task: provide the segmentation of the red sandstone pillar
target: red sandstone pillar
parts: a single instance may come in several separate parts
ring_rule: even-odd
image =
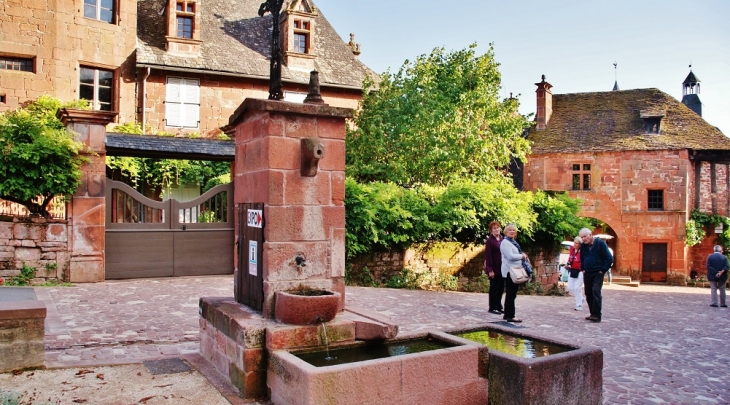
[[[81,183],[67,208],[67,215],[70,232],[69,239],[70,260],[69,271],[66,280],[70,282],[100,282],[105,280],[105,188],[106,184],[105,147],[106,126],[116,117],[117,112],[110,112],[62,109],[57,112],[57,116],[74,135],[74,139],[86,145],[91,153],[87,153],[88,162],[81,167],[82,174]]]
[[[320,104],[300,104],[269,100],[245,99],[224,130],[235,140],[236,154],[233,173],[236,207],[243,203],[263,203],[265,221],[262,265],[263,289],[263,315],[268,318],[274,318],[274,295],[276,291],[286,290],[301,284],[313,288],[337,291],[342,295],[340,310],[344,309],[345,229],[344,186],[345,176],[345,119],[352,117],[352,110]],[[304,138],[312,138],[324,145],[324,156],[319,160],[317,173],[312,177],[303,176],[300,169],[303,143]],[[297,267],[295,260],[298,253],[304,253],[307,267]],[[247,263],[237,263],[236,271],[246,271]],[[241,224],[236,223],[236,236]]]

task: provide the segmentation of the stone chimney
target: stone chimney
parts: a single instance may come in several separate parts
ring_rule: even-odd
[[[553,86],[545,81],[545,75],[542,75],[542,81],[535,84],[537,88],[536,92],[537,96],[537,107],[536,114],[537,130],[543,130],[546,128],[552,113],[552,94],[550,90]]]

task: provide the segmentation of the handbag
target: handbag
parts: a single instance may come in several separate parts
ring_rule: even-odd
[[[512,280],[513,284],[522,284],[527,282],[531,278],[523,266],[511,266],[509,269],[509,275]]]

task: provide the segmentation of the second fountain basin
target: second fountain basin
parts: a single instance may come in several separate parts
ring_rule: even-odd
[[[503,405],[542,404],[580,405],[602,405],[602,381],[603,353],[599,348],[583,347],[542,337],[522,328],[517,329],[493,323],[485,326],[449,331],[452,337],[443,339],[456,343],[479,345],[480,376],[488,378],[489,384],[489,402]]]
[[[344,364],[316,366],[297,356],[307,356],[306,352],[293,352],[277,350],[270,353],[267,377],[272,402],[278,405],[365,404],[382,404],[386,403],[419,405],[428,404],[484,404],[487,400],[487,380],[479,376],[479,346],[449,342],[434,334],[402,337],[386,341],[382,347],[359,343],[330,348],[330,354],[345,353],[338,350],[347,349],[351,354],[359,352],[359,348],[366,347],[373,350],[373,359],[357,361],[358,354],[351,355],[351,361]],[[431,350],[419,351],[423,348],[418,340],[434,345]],[[319,355],[326,356],[326,351],[320,350]],[[385,351],[388,357],[382,357]]]

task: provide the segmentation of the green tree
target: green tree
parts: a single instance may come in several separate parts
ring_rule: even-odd
[[[504,169],[514,157],[523,160],[530,147],[522,136],[523,130],[529,126],[527,119],[517,113],[518,103],[514,98],[499,100],[500,82],[501,78],[491,44],[488,52],[481,56],[476,56],[476,43],[466,49],[448,53],[442,48],[435,48],[430,55],[419,56],[415,62],[406,61],[396,74],[384,73],[376,91],[372,82],[365,83],[362,103],[354,118],[354,128],[347,133],[347,174],[359,181],[390,181],[402,186],[410,186],[420,183],[435,185],[446,185],[454,180],[489,181],[506,175]]]
[[[82,144],[73,140],[72,135],[66,131],[62,123],[54,115],[59,108],[87,108],[87,104],[82,101],[64,103],[48,96],[43,96],[25,108],[0,114],[0,198],[26,206],[31,213],[48,217],[47,206],[56,195],[72,195],[80,183],[81,174],[80,167],[85,160],[79,153]]]
[[[194,183],[202,186],[202,193],[217,185],[230,182],[230,162],[205,161],[178,159],[162,159],[142,158],[107,156],[106,163],[110,169],[118,171],[133,184],[137,184],[141,180],[151,185],[159,186],[164,190],[175,184]],[[142,134],[141,125],[128,123],[115,127],[114,132],[133,134]],[[158,136],[172,136],[169,134],[158,134]]]
[[[537,215],[532,234],[529,239],[524,235],[518,235],[519,242],[534,243],[543,246],[556,246],[562,241],[566,239],[571,240],[578,235],[579,230],[583,228],[592,228],[590,219],[577,216],[579,209],[579,205],[583,202],[578,199],[573,199],[564,193],[560,193],[550,194],[543,191],[539,191],[534,194],[531,208]]]

